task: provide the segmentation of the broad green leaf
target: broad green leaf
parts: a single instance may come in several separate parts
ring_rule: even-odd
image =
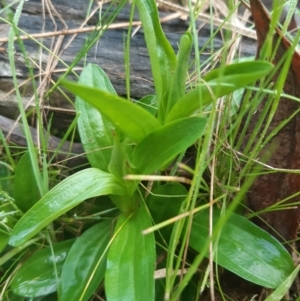
[[[102,90],[66,81],[62,81],[62,85],[75,94],[92,105],[119,130],[124,133],[134,141],[138,143],[154,130],[159,128],[161,125],[157,119],[141,107],[129,101],[115,95]]]
[[[140,143],[135,147],[133,154],[133,163],[139,173],[146,174],[150,174],[163,167],[173,159],[173,158],[195,142],[203,133],[206,125],[206,119],[198,117],[188,117],[172,122],[153,132],[149,135]]]
[[[157,114],[157,99],[156,95],[154,95],[150,94],[140,99],[135,103],[140,106],[146,110],[150,113],[152,114],[150,115],[156,116]]]
[[[4,250],[8,243],[10,235],[6,232],[2,230],[4,229],[0,229],[0,253]]]
[[[14,179],[12,173],[13,175],[11,168],[9,168],[9,165],[1,161],[0,162],[0,194],[3,190],[4,191],[10,195],[13,196],[14,190]],[[1,134],[2,134],[0,128],[0,146],[2,143],[1,138],[2,140]],[[0,199],[1,201],[1,196]]]
[[[29,300],[24,297],[19,296],[15,294],[11,291],[8,291],[5,293],[5,297],[3,301],[26,301]],[[44,301],[43,299],[40,301]]]
[[[73,243],[74,243],[74,239],[61,242],[53,245],[53,254],[50,246],[36,252],[23,264],[14,277],[11,286],[12,289],[15,294],[32,298],[47,295],[57,290],[59,284],[56,276],[60,277],[62,266]]]
[[[121,195],[110,195],[110,198],[119,210],[125,213],[131,212],[132,211],[136,209],[139,205],[140,199],[137,193],[136,188],[138,185],[138,183],[135,187],[135,193],[134,193],[131,195],[125,195],[127,194]]]
[[[124,190],[120,185],[118,180],[112,175],[95,168],[90,168],[79,172],[65,179],[52,189],[23,216],[14,227],[10,237],[9,244],[13,246],[19,246],[37,234],[46,226],[51,222],[86,199],[102,195],[115,194],[123,194]]]
[[[84,301],[88,300],[93,293],[95,292],[102,280],[103,280],[106,268],[106,249],[109,242],[111,230],[111,221],[104,221],[106,222],[101,222],[93,226],[83,233],[75,242],[71,248],[63,267],[61,275],[60,290],[60,301],[70,301],[68,300]]]
[[[214,261],[223,267],[229,270],[243,278],[249,281],[268,288],[277,288],[293,272],[294,268],[293,260],[290,255],[280,242],[279,242],[272,236],[245,218],[239,215],[233,213],[223,227],[217,244],[215,244],[216,250]],[[208,211],[204,210],[195,216],[193,221],[189,245],[200,253],[203,247],[206,243],[208,238]],[[214,208],[214,225],[216,225],[220,219],[220,211]]]
[[[113,136],[112,138],[113,129],[112,125],[101,114],[96,108],[80,98],[81,97],[76,97],[76,110],[79,114],[78,123],[78,128],[81,140],[83,146],[90,164],[93,167],[98,168],[104,171],[108,171],[108,166],[111,156],[113,141]],[[83,70],[80,76],[79,83],[89,86],[102,89],[113,94],[117,94],[114,89],[104,71],[96,65],[88,64]]]
[[[151,194],[147,198],[147,204],[153,218],[156,223],[159,223],[163,221],[171,218],[177,215],[181,207],[182,203],[185,199],[187,195],[187,190],[184,186],[180,184],[175,182],[176,183],[169,183],[159,186],[153,190]]]
[[[295,269],[283,282],[280,286],[265,299],[265,301],[279,301],[284,300],[284,298],[289,291],[290,288],[294,282],[296,277],[299,275],[300,265],[298,265]]]
[[[115,137],[114,141],[114,145],[110,163],[109,164],[109,172],[112,174],[121,181],[123,181],[123,179],[124,175],[128,174],[128,171],[130,174],[130,159],[128,156],[127,149],[132,147],[127,139],[126,139],[121,142],[118,138],[119,137]]]
[[[230,65],[212,71],[204,77],[204,83],[197,87],[187,94],[176,103],[170,112],[167,117],[167,123],[184,117],[190,116],[194,112],[200,109],[200,106],[204,107],[210,104],[213,98],[219,98],[256,81],[267,75],[273,69],[273,65],[270,63],[262,61],[255,61],[251,62],[244,62]]]
[[[132,152],[133,147],[128,139],[125,139],[121,142],[116,136],[114,140],[114,145],[113,149],[110,163],[108,168],[110,173],[114,175],[123,185],[126,192],[125,191],[126,196],[132,195],[137,188],[137,184],[133,181],[127,181],[122,178],[128,174],[134,174],[135,170],[131,163],[131,159],[129,156]],[[123,209],[118,206],[121,210]],[[127,208],[127,210],[131,209]]]
[[[14,196],[17,207],[24,212],[25,212],[29,209],[39,200],[41,196],[37,185],[35,179],[33,172],[31,160],[29,152],[26,152],[22,157],[18,163],[15,174],[14,189]]]
[[[166,116],[171,110],[179,99],[180,99],[185,95],[186,85],[186,78],[188,70],[188,66],[192,44],[192,35],[188,32],[181,37],[180,42],[179,51],[177,55],[176,63],[176,67],[172,79],[168,99],[166,113],[165,111]]]
[[[155,223],[160,223],[173,217],[178,214],[182,204],[186,197],[188,193],[187,189],[182,185],[178,183],[166,183],[168,184],[158,186],[157,188],[153,189],[152,193],[148,196],[146,201],[152,217]],[[169,241],[172,229],[174,224],[172,222],[171,226],[165,227],[160,230],[165,240]]]
[[[8,243],[10,235],[11,230],[14,226],[21,213],[20,211],[16,210],[16,206],[14,203],[14,199],[11,198],[9,194],[5,192],[0,190],[0,253],[4,250]]]
[[[161,100],[163,95],[168,88],[170,84],[170,74],[174,73],[176,59],[174,51],[168,40],[167,40],[161,27],[157,7],[155,0],[136,0],[135,3],[139,11],[140,19],[141,20],[151,64],[151,68],[155,86],[156,93],[159,101]]]
[[[129,214],[123,213],[119,218],[116,226],[115,237],[110,247],[107,259],[107,270],[105,276],[105,290],[108,301],[120,301],[124,300],[137,301],[154,301],[154,283],[155,253],[155,242],[153,233],[143,236],[142,231],[151,226],[151,221],[148,213],[145,207],[141,204],[135,211]]]
[[[4,250],[8,243],[10,236],[10,234],[11,230],[16,223],[16,218],[12,215],[15,215],[9,212],[7,213],[4,211],[0,211],[0,253]]]

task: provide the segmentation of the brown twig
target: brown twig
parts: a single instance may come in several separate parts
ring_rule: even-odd
[[[43,33],[29,34],[25,34],[15,38],[15,40],[19,39],[23,40],[32,39],[38,39],[54,37],[54,36],[67,35],[85,33],[106,29],[110,29],[125,28],[129,26],[129,22],[120,22],[122,23],[112,24],[108,26],[103,25],[97,26],[93,26],[77,29],[71,29],[58,31],[54,31]],[[141,25],[141,21],[134,21],[133,23],[132,21],[132,26],[137,26]],[[2,43],[6,43],[8,42],[8,38],[0,38],[0,44]]]

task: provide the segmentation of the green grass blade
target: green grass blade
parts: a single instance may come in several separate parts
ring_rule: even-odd
[[[37,234],[46,226],[51,222],[86,199],[97,196],[111,194],[123,194],[124,192],[118,181],[110,174],[94,168],[90,168],[79,172],[67,178],[52,189],[24,215],[22,217],[17,223],[13,229],[9,242],[10,245],[15,246],[19,246]]]
[[[22,100],[22,97],[19,90],[15,64],[14,55],[15,50],[14,45],[15,41],[14,40],[17,34],[17,30],[16,30],[19,19],[22,11],[23,5],[25,1],[20,1],[15,13],[11,29],[10,29],[8,45],[9,60],[12,73],[13,81],[17,98],[18,103],[18,107],[20,112],[26,138],[32,166],[34,176],[41,195],[45,195],[46,191],[43,180],[41,175],[34,145],[29,128],[25,111]]]
[[[277,301],[284,300],[285,295],[287,294],[295,279],[298,276],[300,268],[300,265],[298,265],[295,269],[283,282],[274,292],[265,299],[265,301]]]
[[[0,229],[0,255],[1,253],[0,262],[0,266],[3,264],[6,256],[4,251],[8,243],[10,235],[11,230],[15,224],[18,217],[20,213],[16,207],[14,199],[11,198],[8,193],[3,191],[6,187],[2,184],[1,177],[6,171],[0,163],[0,207],[1,209],[0,214],[1,218]]]
[[[116,18],[126,3],[127,4],[128,0],[119,1],[117,6],[113,6],[118,2],[116,1],[112,1],[109,6],[106,10],[104,14],[101,15],[95,29],[87,38],[84,44],[78,52],[72,63],[68,66],[67,70],[53,86],[49,91],[49,95],[55,90],[56,90],[59,85],[61,85],[61,81],[66,78],[69,73],[71,73],[78,64],[91,49],[96,43],[98,43],[102,36],[113,22]],[[111,10],[112,6],[114,8]]]

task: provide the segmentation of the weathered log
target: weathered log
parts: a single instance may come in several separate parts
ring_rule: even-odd
[[[82,145],[79,143],[71,143],[68,141],[62,142],[62,140],[54,136],[50,135],[47,140],[47,148],[49,156],[49,159],[56,151],[55,162],[52,162],[56,164],[58,163],[68,167],[79,167],[87,163],[87,159],[84,155],[84,151]],[[6,142],[10,143],[11,142],[19,147],[27,147],[27,141],[25,136],[24,131],[23,125],[13,120],[0,115],[0,128],[4,136],[8,137]],[[33,141],[38,141],[38,134],[36,129],[32,127],[29,127],[30,131]]]

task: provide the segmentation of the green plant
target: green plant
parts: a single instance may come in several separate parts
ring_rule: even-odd
[[[155,97],[156,105],[149,110],[145,109],[149,101],[152,105],[154,97],[145,97],[137,104],[117,96],[109,80],[101,68],[88,64],[82,73],[78,84],[64,81],[63,86],[77,95],[78,125],[82,142],[85,148],[91,167],[81,171],[67,178],[43,195],[40,200],[23,209],[25,213],[14,226],[8,243],[15,248],[7,252],[2,258],[3,265],[16,253],[18,248],[26,248],[29,244],[46,238],[50,245],[35,253],[20,269],[11,283],[12,292],[25,297],[34,298],[57,291],[59,300],[88,300],[104,278],[106,300],[155,300],[155,285],[154,274],[157,255],[156,249],[166,248],[165,243],[170,246],[166,264],[166,299],[176,300],[197,268],[196,264],[192,265],[181,283],[177,286],[174,270],[179,270],[183,255],[175,249],[180,241],[183,247],[186,242],[199,253],[197,260],[209,255],[208,246],[213,241],[215,248],[214,262],[253,282],[271,288],[277,288],[294,270],[293,261],[282,245],[271,236],[244,218],[232,212],[238,204],[239,195],[227,210],[228,214],[216,208],[213,216],[214,232],[210,233],[208,208],[213,206],[209,203],[196,205],[193,201],[198,195],[197,185],[201,182],[196,167],[190,190],[178,183],[155,183],[150,195],[137,177],[127,181],[127,175],[161,175],[172,162],[190,146],[198,141],[204,155],[209,147],[204,140],[209,139],[212,126],[211,119],[203,114],[208,106],[215,106],[216,99],[254,82],[269,73],[273,69],[270,63],[260,61],[240,63],[221,67],[210,72],[192,90],[186,91],[186,77],[192,44],[192,35],[188,32],[182,36],[177,57],[161,30],[154,0],[137,0],[137,5],[143,25],[151,62],[156,93]],[[52,244],[56,236],[54,222],[61,216],[87,199],[107,195],[118,210],[108,221],[88,224],[86,231],[76,239]],[[192,210],[200,212],[192,219],[179,219],[172,228],[172,222],[167,220],[184,212],[187,218],[192,218]],[[30,197],[35,199],[39,192],[33,175],[27,184],[32,189]],[[20,161],[17,170],[28,170],[29,155],[25,154]],[[154,226],[162,231],[155,237],[151,230],[146,236],[141,232]],[[205,157],[198,156],[196,166],[205,165]],[[15,186],[20,185],[20,190],[24,189],[16,177]],[[97,198],[95,202],[101,202],[105,198]],[[186,237],[191,230],[189,241]]]

